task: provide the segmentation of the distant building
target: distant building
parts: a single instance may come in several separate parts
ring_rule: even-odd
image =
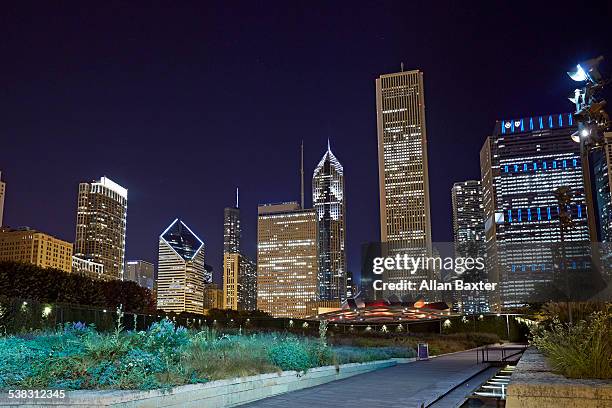
[[[139,286],[147,288],[152,290],[154,288],[155,278],[155,268],[153,264],[149,262],[141,260],[136,260],[132,261],[127,261],[125,271],[124,280],[135,281]]]
[[[0,227],[4,226],[3,222],[4,206],[5,197],[6,185],[1,179],[1,171],[0,173]]]
[[[105,278],[112,279],[123,279],[125,256],[127,201],[127,189],[105,177],[89,183],[80,183],[78,197],[76,231],[76,237],[74,247],[74,255],[81,259],[103,264]]]
[[[41,267],[58,269],[68,272],[72,272],[72,260],[73,244],[44,233],[26,227],[15,229],[6,227],[0,229],[0,261],[10,261],[30,263]]]
[[[481,180],[469,180],[455,183],[451,189],[453,224],[454,246],[456,259],[463,258],[480,259],[484,261],[485,256],[484,223],[484,208],[482,198]],[[480,291],[461,291],[454,293],[453,309],[464,313],[483,313],[489,311],[488,298]],[[476,270],[459,274],[451,278],[472,282],[486,281],[486,271]]]
[[[211,284],[204,285],[204,310],[217,309],[223,309],[223,290],[218,288],[216,284]]]
[[[157,308],[165,311],[178,313],[182,312],[203,313],[204,305],[204,285],[212,282],[212,278],[205,268],[204,255],[204,242],[182,221],[176,218],[159,237],[159,249],[157,291]]]
[[[317,213],[318,229],[318,243],[319,271],[318,275],[319,295],[319,300],[346,300],[347,275],[345,241],[345,217],[346,211],[344,185],[344,174],[343,167],[332,152],[328,141],[327,150],[318,164],[314,171],[312,181],[312,196],[313,206]]]
[[[431,256],[432,247],[426,123],[423,74],[420,70],[405,71],[382,75],[376,79],[376,92],[379,180],[381,242],[382,256],[391,256],[408,253],[415,257]],[[419,282],[423,279],[433,277],[432,272],[427,270],[414,271],[402,270],[386,271],[383,279],[390,284],[406,280]],[[399,295],[412,296],[414,292],[382,291],[381,296]]]
[[[257,308],[276,317],[292,317],[299,318],[306,317],[309,313],[307,302],[316,301],[318,293],[318,253],[317,248],[318,230],[317,215],[315,209],[301,209],[298,203],[291,202],[281,204],[259,205],[258,210],[257,294]]]
[[[223,266],[223,308],[237,310],[255,310],[256,306],[256,268],[255,263],[246,257],[241,251],[241,236],[242,232],[238,199],[238,190],[236,190],[236,203],[235,207],[228,207],[224,209],[224,243]]]
[[[105,279],[106,275],[104,273],[104,265],[96,262],[85,260],[75,256],[72,256],[72,272],[78,274],[86,276],[91,278],[98,279]]]
[[[351,298],[355,296],[356,295],[358,291],[356,290],[352,272],[351,271],[347,271],[346,288],[346,296],[347,298]]]
[[[319,300],[315,301],[311,301],[307,302],[308,317],[315,317],[322,314],[339,311],[341,308],[342,302],[338,300]]]
[[[226,309],[238,310],[239,292],[239,287],[240,257],[241,257],[239,253],[224,253],[223,258],[223,289],[224,295],[223,308]]]
[[[455,244],[478,242],[484,243],[484,212],[483,210],[481,180],[469,180],[467,181],[454,183],[451,190],[453,223],[453,232]]]
[[[565,233],[564,241],[572,244],[567,250],[577,251],[574,255],[579,256],[584,244],[590,240],[582,165],[579,144],[572,141],[571,135],[578,129],[572,114],[563,113],[497,121],[492,136],[487,138],[480,152],[484,214],[484,230],[488,264],[496,267],[489,269],[489,281],[499,282],[501,299],[491,305],[496,308],[521,306],[529,301],[538,288],[550,288],[559,262],[555,257],[553,244],[561,242],[560,213],[559,202],[554,193],[560,187],[567,187],[573,197],[569,206],[565,210],[571,215],[572,225]],[[565,258],[570,259],[570,253]]]
[[[240,259],[240,275],[239,298],[238,305],[240,310],[253,311],[257,309],[257,263],[246,256],[241,254]]]

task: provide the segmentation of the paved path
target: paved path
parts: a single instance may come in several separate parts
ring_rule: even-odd
[[[486,365],[476,363],[476,351],[474,350],[434,358],[428,361],[418,361],[413,363],[403,364],[373,372],[360,375],[310,388],[283,394],[244,405],[241,407],[258,408],[296,408],[305,407],[309,408],[342,407],[420,408],[422,403],[427,406],[454,387],[487,367]]]

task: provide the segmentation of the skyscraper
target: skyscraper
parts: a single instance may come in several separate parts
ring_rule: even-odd
[[[484,239],[484,217],[481,182],[480,180],[470,180],[454,183],[451,191],[452,203],[454,246],[456,259],[463,258],[479,259],[484,260],[485,256]],[[453,296],[453,308],[461,312],[474,313],[489,312],[488,299],[481,291],[454,291]],[[476,269],[459,273],[451,274],[450,278],[455,278],[470,282],[477,282],[486,280],[485,271]]]
[[[317,214],[318,228],[318,255],[319,270],[318,274],[319,300],[346,300],[346,281],[347,277],[345,243],[345,213],[344,176],[343,167],[332,152],[328,141],[327,150],[318,164],[314,171],[312,181],[312,194],[313,206]]]
[[[317,216],[315,209],[301,209],[297,202],[263,205],[258,206],[258,231],[257,274],[257,308],[276,317],[306,317],[309,313],[307,302],[317,300],[318,291]]]
[[[485,226],[485,241],[489,265],[494,264],[496,268],[489,268],[489,279],[500,284],[501,303],[495,306],[517,306],[525,303],[538,287],[548,285],[554,277],[556,263],[551,243],[561,242],[561,231],[559,217],[562,210],[554,193],[561,187],[567,187],[573,197],[567,209],[572,219],[572,226],[564,234],[564,242],[583,243],[590,241],[579,144],[572,141],[571,134],[577,130],[571,114],[556,114],[497,121],[492,137],[487,138],[480,154]]]
[[[451,190],[452,202],[453,226],[454,241],[457,246],[466,243],[484,243],[484,217],[481,182],[480,180],[469,180],[467,181],[454,183]]]
[[[223,308],[237,310],[255,310],[256,306],[256,268],[255,263],[246,257],[241,251],[241,236],[242,232],[240,220],[240,213],[238,197],[238,189],[236,189],[236,203],[235,207],[228,207],[224,209],[224,245],[223,268]]]
[[[144,287],[150,289],[154,289],[155,276],[155,272],[154,265],[149,262],[141,260],[135,260],[133,261],[127,261],[126,263],[125,274],[124,279],[136,282],[139,286]]]
[[[80,183],[79,187],[76,228],[76,235],[74,247],[75,256],[82,259],[104,265],[104,273],[100,278],[111,279],[123,279],[125,255],[127,205],[127,189],[103,176],[100,180],[89,183]]]
[[[240,213],[238,206],[238,190],[236,193],[236,203],[235,207],[228,207],[224,209],[224,243],[223,266],[223,309],[229,309],[238,310],[239,306],[240,276],[240,244],[241,236]]]
[[[165,311],[178,313],[182,312],[203,313],[204,305],[204,285],[212,282],[212,278],[205,268],[204,255],[204,243],[182,220],[176,219],[169,226],[159,237],[159,251],[157,289],[157,308]]]
[[[376,79],[376,92],[380,204],[381,250],[383,257],[400,253],[410,253],[414,256],[430,256],[432,249],[428,170],[427,138],[424,95],[423,74],[420,70],[406,71],[382,75]],[[390,272],[385,272],[384,279],[390,283],[402,280],[419,280],[432,276],[433,271],[421,270],[413,274],[408,271],[397,270]],[[392,293],[383,293],[384,297]]]
[[[6,184],[2,181],[1,176],[1,171],[0,173],[0,227],[4,226],[3,225],[4,204],[5,196]]]

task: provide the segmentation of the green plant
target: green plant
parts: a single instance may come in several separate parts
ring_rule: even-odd
[[[612,317],[610,312],[600,312],[592,313],[586,320],[582,320],[574,325],[563,323],[556,319],[549,325],[538,325],[533,328],[530,343],[536,346],[549,360],[553,368],[565,376],[571,378],[593,378],[608,379],[612,378],[612,346],[610,324]]]
[[[306,371],[311,365],[312,360],[304,344],[293,338],[287,338],[287,339],[272,346],[269,350],[269,358],[272,363],[284,370]]]

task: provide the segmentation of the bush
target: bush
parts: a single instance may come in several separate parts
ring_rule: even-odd
[[[306,371],[307,369],[312,367],[312,358],[304,344],[294,339],[288,338],[286,341],[280,342],[269,349],[269,358],[272,363],[284,370]]]
[[[608,312],[595,312],[586,320],[582,320],[574,325],[563,323],[556,319],[549,326],[539,325],[533,328],[530,343],[536,346],[549,360],[553,368],[564,376],[571,378],[589,378],[608,379],[612,378],[612,333],[610,329],[610,323],[612,313]]]

